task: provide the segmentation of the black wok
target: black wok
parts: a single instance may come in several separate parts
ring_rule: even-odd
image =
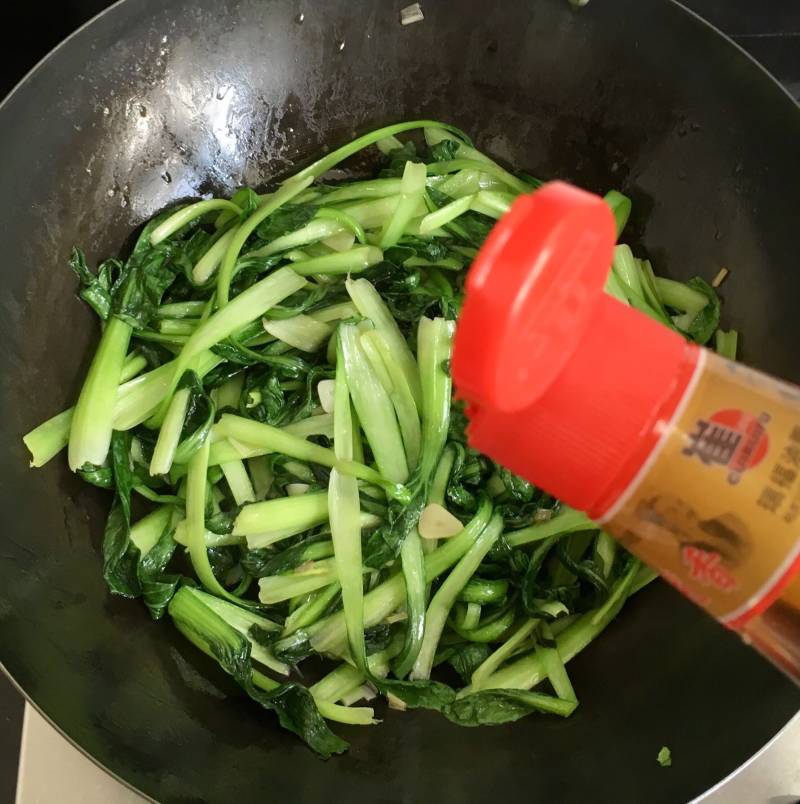
[[[578,12],[564,0],[509,1],[425,0],[425,22],[401,29],[395,3],[360,0],[124,0],[74,35],[37,67],[0,108],[0,212],[2,219],[1,403],[0,660],[23,691],[74,742],[119,777],[159,801],[485,801],[678,802],[698,794],[738,766],[779,729],[800,705],[800,693],[737,641],[660,583],[638,595],[603,637],[570,665],[582,705],[569,720],[540,717],[493,729],[459,729],[431,713],[388,713],[382,727],[350,730],[351,753],[325,763],[277,727],[165,623],[152,623],[141,605],[108,596],[101,578],[98,547],[107,500],[70,476],[62,459],[30,472],[20,435],[71,403],[97,333],[89,314],[74,297],[75,281],[64,265],[71,245],[84,244],[91,259],[115,254],[142,220],[169,203],[208,192],[227,193],[241,183],[266,185],[292,164],[378,124],[414,117],[446,118],[467,130],[494,156],[543,177],[565,177],[597,191],[618,187],[634,197],[633,237],[664,274],[713,276],[723,264],[732,271],[724,292],[727,323],[743,331],[746,360],[799,381],[796,191],[800,184],[800,109],[749,57],[685,9],[667,0],[597,0]],[[654,759],[662,744],[672,747],[674,767],[662,770]]]

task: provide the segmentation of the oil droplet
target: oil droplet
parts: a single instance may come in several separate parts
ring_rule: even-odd
[[[296,16],[295,20],[297,24],[301,24],[304,22],[305,18],[305,14],[301,12]]]
[[[158,67],[162,66],[162,61],[161,59],[157,59],[155,63]]]
[[[107,191],[107,196],[109,197],[113,197],[115,193],[115,190],[112,188]]]
[[[165,171],[165,172],[161,174],[161,178],[164,182],[168,184],[171,183],[172,179],[171,174],[167,171]]]
[[[345,41],[343,40],[339,42],[338,47],[338,51],[341,52],[344,50],[345,46]]]
[[[110,110],[108,107],[104,107],[103,110],[103,115],[106,116],[110,115]]]
[[[161,43],[163,44],[167,43],[168,39],[168,37],[167,35],[163,35],[161,39]]]
[[[86,173],[90,175],[92,174],[92,170],[90,167],[86,167],[85,170]]]

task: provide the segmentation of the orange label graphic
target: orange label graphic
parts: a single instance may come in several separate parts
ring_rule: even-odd
[[[605,526],[630,550],[721,621],[740,625],[783,579],[800,550],[800,389],[707,352],[689,397],[672,423],[663,422],[664,434],[654,456],[611,513]]]

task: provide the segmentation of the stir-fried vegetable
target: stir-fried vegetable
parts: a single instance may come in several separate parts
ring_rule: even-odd
[[[163,213],[147,224],[127,260],[108,259],[93,273],[77,248],[70,263],[81,281],[81,296],[101,318],[102,337],[74,409],[61,412],[24,437],[37,467],[68,446],[69,465],[89,482],[115,492],[103,543],[103,572],[111,592],[143,600],[155,619],[167,613],[182,633],[319,754],[327,756],[346,747],[325,722],[375,723],[372,707],[355,704],[379,691],[397,708],[432,707],[460,725],[504,723],[536,711],[568,716],[578,704],[565,665],[605,628],[631,595],[654,577],[585,518],[468,447],[463,410],[453,402],[448,362],[466,269],[492,226],[518,195],[539,186],[530,176],[510,172],[478,151],[458,129],[427,120],[381,128],[331,152],[264,195],[244,187],[230,198],[205,200]],[[717,348],[732,357],[737,334],[718,330],[719,302],[713,289],[699,278],[683,283],[655,276],[650,262],[620,244],[608,279],[608,293],[703,344],[716,334]],[[374,179],[331,184],[324,174],[360,150],[377,146],[384,164]],[[329,673],[308,688],[292,677],[293,667],[315,652],[336,662]],[[613,190],[606,197],[622,233],[631,210],[630,199]],[[395,136],[421,129],[424,146]],[[185,550],[195,577],[176,558]]]

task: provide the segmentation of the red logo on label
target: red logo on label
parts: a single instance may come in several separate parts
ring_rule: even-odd
[[[697,547],[687,545],[682,548],[681,553],[683,563],[690,569],[690,577],[701,584],[714,586],[723,591],[730,591],[736,587],[736,580],[722,565],[720,556],[717,552],[707,551]]]
[[[728,481],[733,484],[737,483],[744,472],[760,463],[768,453],[769,439],[765,428],[771,417],[764,411],[757,417],[745,411],[734,409],[725,409],[716,412],[706,419],[700,419],[696,422],[694,431],[688,435],[689,443],[682,451],[684,455],[698,457],[704,464],[722,466],[729,469]]]

